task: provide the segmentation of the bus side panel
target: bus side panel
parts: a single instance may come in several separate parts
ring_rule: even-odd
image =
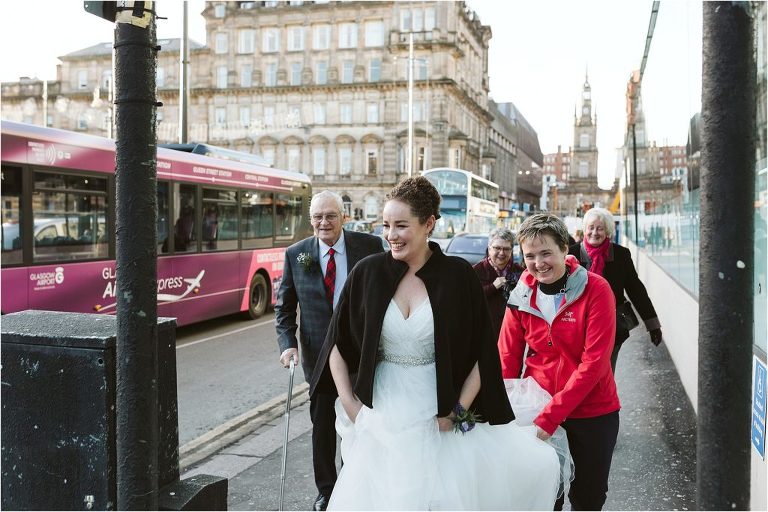
[[[42,265],[28,268],[28,281],[29,309],[92,313],[114,313],[115,301],[114,277],[113,262],[92,262]]]
[[[25,267],[20,267],[16,268],[2,269],[2,284],[0,287],[0,298],[1,308],[3,313],[11,313],[29,309],[28,289],[29,273],[29,268]]]
[[[274,305],[276,301],[278,289],[282,278],[285,248],[273,248],[269,249],[255,250],[249,253],[241,253],[240,266],[240,281],[244,288],[243,293],[240,298],[240,311],[246,311],[249,306],[249,298],[250,285],[252,277],[258,270],[266,270],[270,282],[268,284],[271,288],[271,304]]]
[[[168,257],[160,259],[158,275],[158,300],[160,304],[171,303],[172,316],[177,317],[179,326],[233,313],[238,311],[238,301],[242,293],[242,289],[237,271],[239,254],[235,252],[222,252]]]

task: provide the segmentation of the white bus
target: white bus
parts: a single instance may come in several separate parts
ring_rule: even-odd
[[[437,189],[441,196],[441,204],[440,209],[441,219],[438,220],[432,237],[438,239],[450,238],[461,232],[487,234],[497,226],[499,210],[498,200],[499,196],[499,188],[497,184],[464,170],[452,168],[436,168],[427,170],[422,173]]]

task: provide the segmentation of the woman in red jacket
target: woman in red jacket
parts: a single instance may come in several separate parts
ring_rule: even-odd
[[[610,362],[616,321],[615,302],[610,286],[602,277],[586,271],[573,256],[568,256],[568,231],[562,220],[552,214],[542,213],[531,216],[523,222],[517,234],[526,266],[518,284],[510,296],[498,343],[504,378],[518,378],[525,362],[524,377],[531,377],[553,397],[534,421],[541,439],[548,439],[559,425],[566,430],[576,474],[568,494],[573,510],[601,510],[606,498],[608,477],[619,426],[619,401]],[[556,511],[562,509],[562,496],[555,504]]]

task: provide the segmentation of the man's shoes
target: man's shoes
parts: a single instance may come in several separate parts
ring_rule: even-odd
[[[313,510],[318,511],[324,511],[327,509],[329,498],[322,494],[318,494],[318,495],[313,505]]]

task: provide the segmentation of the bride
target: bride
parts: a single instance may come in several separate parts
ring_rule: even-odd
[[[383,214],[385,236],[392,250],[360,261],[349,275],[332,320],[311,385],[311,394],[320,389],[337,392],[337,425],[344,464],[330,500],[329,509],[344,510],[446,510],[552,510],[560,485],[560,460],[551,445],[537,438],[534,426],[520,427],[514,418],[501,375],[501,368],[481,286],[471,266],[461,259],[446,256],[429,237],[439,213],[440,195],[425,177],[406,178],[389,192]]]

